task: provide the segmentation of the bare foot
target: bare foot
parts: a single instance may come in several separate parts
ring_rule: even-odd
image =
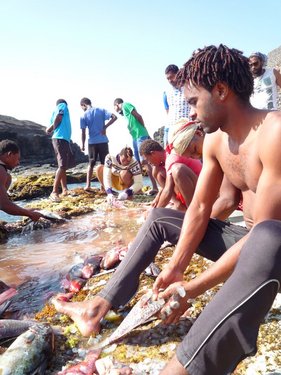
[[[79,330],[83,336],[89,336],[93,333],[98,333],[100,330],[100,322],[101,320],[111,308],[111,304],[103,298],[96,296],[93,300],[89,301],[77,302],[68,302],[62,301],[58,298],[53,298],[52,302],[57,311],[64,314],[68,315],[76,324]]]

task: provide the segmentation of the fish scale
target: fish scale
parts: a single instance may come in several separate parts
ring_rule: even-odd
[[[107,338],[103,341],[96,347],[102,348],[118,340],[126,335],[130,332],[135,328],[143,324],[150,318],[158,312],[163,307],[165,303],[164,299],[160,299],[153,301],[151,297],[153,293],[149,292],[142,297],[131,310],[126,317],[118,327],[112,334],[111,336]]]

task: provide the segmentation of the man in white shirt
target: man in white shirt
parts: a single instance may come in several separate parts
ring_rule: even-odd
[[[254,80],[254,90],[252,95],[250,99],[251,104],[256,108],[261,109],[273,110],[277,110],[278,104],[278,87],[281,88],[281,75],[279,70],[274,68],[266,68],[267,56],[259,52],[255,52],[250,55],[249,60],[249,64]]]

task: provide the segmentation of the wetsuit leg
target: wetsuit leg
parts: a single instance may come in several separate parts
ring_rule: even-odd
[[[189,375],[223,375],[233,372],[239,362],[244,358],[256,353],[256,341],[260,324],[269,310],[280,287],[281,277],[281,221],[269,220],[258,224],[252,231],[247,241],[243,247],[237,264],[232,274],[220,290],[200,315],[180,345],[177,350],[177,357],[181,364],[186,368]]]

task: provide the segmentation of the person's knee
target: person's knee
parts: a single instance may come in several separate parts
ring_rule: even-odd
[[[174,181],[180,182],[183,181],[187,181],[189,180],[192,184],[196,178],[195,179],[195,175],[193,171],[185,165],[181,163],[177,163],[172,166],[172,174]]]
[[[89,161],[89,168],[92,169],[93,169],[96,163],[96,160],[93,159]]]
[[[280,237],[281,239],[281,221],[277,220],[266,220],[259,223],[252,229],[251,234],[251,240],[255,243],[256,243],[258,247],[262,247],[266,246],[267,249],[263,249],[266,250],[269,248],[280,248],[281,246]]]

